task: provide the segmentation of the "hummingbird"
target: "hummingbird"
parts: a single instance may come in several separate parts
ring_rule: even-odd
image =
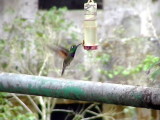
[[[51,50],[58,54],[58,55],[64,59],[63,61],[63,65],[62,69],[61,76],[63,75],[65,70],[67,66],[69,66],[72,61],[74,58],[76,51],[78,47],[79,46],[83,43],[81,43],[77,45],[73,45],[69,48],[71,49],[67,49],[64,47],[60,46],[54,47],[48,46]]]

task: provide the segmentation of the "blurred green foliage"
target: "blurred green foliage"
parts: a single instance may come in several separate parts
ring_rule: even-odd
[[[100,55],[98,55],[96,56],[95,61],[97,61],[103,64],[106,64],[110,61],[111,57],[109,54],[104,53]]]
[[[23,108],[20,106],[15,106],[7,99],[5,98],[9,95],[6,93],[0,93],[0,120],[35,120],[35,116],[33,114],[29,113],[23,113]]]
[[[63,45],[69,45],[67,40],[64,40],[64,39],[68,37],[63,35],[69,35],[71,40],[76,40],[77,35],[76,34],[76,33],[69,29],[72,27],[72,23],[64,18],[64,15],[67,10],[68,9],[64,8],[56,9],[55,7],[48,11],[42,11],[38,12],[37,16],[34,22],[33,21],[31,22],[25,19],[20,18],[16,18],[12,25],[9,24],[5,25],[4,29],[7,34],[8,32],[8,37],[0,40],[0,70],[6,72],[12,72],[30,74],[38,75],[39,72],[45,59],[48,52],[46,46],[49,45],[56,44],[60,44],[63,38]],[[44,70],[42,75],[47,75],[49,70],[51,69],[48,64],[50,63],[48,63]],[[66,30],[68,32],[65,34]]]
[[[60,44],[62,39],[63,39],[63,45],[65,46],[70,45],[66,39],[76,40],[77,38],[77,33],[72,31],[71,29],[73,25],[72,23],[64,18],[64,15],[67,10],[66,8],[61,8],[57,9],[55,7],[48,11],[39,11],[35,20],[34,21],[30,21],[22,18],[16,17],[12,24],[5,24],[4,29],[4,30],[7,35],[7,37],[3,38],[0,39],[0,71],[6,72],[19,73],[27,74],[40,75],[39,74],[41,70],[43,76],[47,76],[48,75],[50,70],[54,71],[54,67],[51,64],[51,60],[49,63],[49,58],[42,72],[41,69],[47,57],[51,52],[45,47],[48,45],[53,45]],[[1,105],[0,106],[0,119],[7,120],[31,120],[35,119],[33,113],[32,115],[28,113],[23,113],[24,111],[22,107],[20,106],[15,106],[6,98],[6,94],[2,93],[0,93],[1,97],[0,98]]]
[[[155,61],[155,62],[150,65],[148,70],[147,73],[148,74],[149,74],[151,79],[153,80],[157,80],[160,75],[160,58],[158,57]]]
[[[156,66],[158,62],[159,64],[160,59],[159,57],[155,57],[155,56],[148,55],[142,62],[135,67],[133,68],[128,69],[122,66],[117,66],[111,70],[107,70],[99,69],[98,70],[101,74],[105,75],[109,78],[114,78],[114,77],[119,75],[128,76],[134,75],[139,73],[143,71],[147,73],[148,70],[154,67],[155,67],[155,64]],[[102,61],[106,60],[105,63],[103,62],[102,63],[106,64],[108,61],[109,63],[109,58],[110,58],[108,54],[104,54],[104,55],[98,57],[97,59]],[[154,80],[159,74],[160,76],[160,66],[159,69],[154,71],[151,76]],[[104,59],[104,56],[108,56],[108,57]]]

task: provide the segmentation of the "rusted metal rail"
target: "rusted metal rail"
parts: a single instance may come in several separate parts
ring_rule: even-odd
[[[68,80],[57,78],[53,78],[38,76],[19,74],[4,73],[0,74],[0,92],[5,92],[16,93],[34,95],[52,97],[68,99],[87,101],[91,101],[104,103],[111,104],[122,105],[140,107],[148,108],[153,109],[159,109],[160,111],[160,88],[154,88],[135,86],[106,83],[94,82],[87,81],[73,80]]]

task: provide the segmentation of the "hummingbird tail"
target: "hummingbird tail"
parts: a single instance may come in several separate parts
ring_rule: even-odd
[[[66,66],[63,65],[62,72],[61,71],[61,76],[63,76]]]
[[[62,76],[63,76],[64,73],[64,69],[62,69],[61,77]]]

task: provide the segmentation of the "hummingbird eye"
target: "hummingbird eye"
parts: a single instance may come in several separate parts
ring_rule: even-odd
[[[74,46],[74,45],[70,47],[72,48],[76,47]]]

